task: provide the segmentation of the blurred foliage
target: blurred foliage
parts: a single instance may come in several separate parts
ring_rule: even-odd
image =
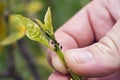
[[[14,55],[15,67],[18,73],[22,76],[24,80],[35,80],[33,76],[33,74],[30,70],[28,63],[23,57],[20,52],[19,48],[17,44],[17,40],[18,42],[22,37],[27,46],[27,50],[29,51],[31,56],[33,57],[35,61],[35,65],[38,72],[40,76],[41,80],[47,80],[48,77],[52,71],[51,67],[48,64],[46,58],[46,48],[42,46],[36,42],[34,42],[25,37],[24,36],[24,29],[23,25],[19,24],[16,24],[20,21],[18,19],[14,17],[14,14],[21,14],[34,20],[36,18],[38,18],[43,21],[44,17],[44,15],[49,5],[51,7],[52,13],[53,22],[53,26],[55,30],[63,24],[70,18],[81,8],[87,3],[90,1],[88,0],[0,0],[0,44],[3,43],[7,45],[1,46],[0,45],[0,80],[15,80],[12,78],[3,78],[2,79],[1,74],[7,71],[8,69],[8,64],[9,50],[9,46],[14,45],[14,49],[13,54]]]
[[[39,1],[33,1],[35,2],[31,2],[27,4],[26,4],[25,8],[27,13],[30,15],[32,15],[36,13],[42,9],[43,8],[43,4]]]
[[[1,40],[1,42],[0,42],[0,47],[2,45],[2,46],[8,45],[15,42],[22,38],[22,37],[24,37],[25,34],[25,28],[19,19],[19,18],[14,15],[11,14],[10,16],[8,17],[9,19],[8,20],[9,21],[8,25],[9,25],[9,35],[5,37],[3,40]],[[3,34],[7,33],[5,31],[4,32]],[[5,29],[3,29],[4,31]],[[0,31],[3,32],[3,31]],[[2,30],[2,29],[1,29]]]
[[[4,18],[5,17],[0,16],[0,43],[1,41],[2,40],[6,37],[7,33],[6,28],[6,24]],[[2,46],[0,46],[0,54],[1,52],[2,51],[4,47]]]

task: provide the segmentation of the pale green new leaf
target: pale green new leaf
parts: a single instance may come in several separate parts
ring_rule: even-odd
[[[51,16],[51,12],[50,7],[49,7],[46,13],[44,20],[44,25],[40,20],[36,19],[36,21],[39,25],[43,31],[43,32],[47,34],[47,37],[49,34],[50,39],[55,40],[53,29]]]
[[[39,19],[35,19],[38,24],[43,31],[45,31],[44,25]]]
[[[50,48],[51,50],[50,44],[49,46],[49,42],[41,31],[39,26],[35,23],[29,19],[24,17],[20,15],[18,15],[18,16],[22,22],[26,29],[26,34],[28,37],[29,38],[32,40],[37,41],[46,46]]]
[[[50,7],[49,7],[45,15],[44,22],[45,32],[49,34],[53,39],[54,37],[54,35],[52,23],[51,12]]]

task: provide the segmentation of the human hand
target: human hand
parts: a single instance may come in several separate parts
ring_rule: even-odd
[[[90,77],[86,80],[120,80],[120,71],[119,73],[120,65],[120,32],[119,34],[120,28],[120,4],[120,0],[94,0],[85,7],[80,11],[65,24],[59,29],[57,30],[56,35],[57,40],[63,47],[65,61],[68,67],[74,72],[81,76]],[[53,73],[49,78],[48,80],[69,80],[69,75],[64,75],[66,72],[65,68],[61,63],[57,56],[53,52],[49,51],[47,56],[49,64],[58,72]]]

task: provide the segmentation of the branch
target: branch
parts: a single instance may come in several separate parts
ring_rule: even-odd
[[[38,73],[36,69],[35,63],[32,56],[31,56],[29,51],[27,49],[25,44],[23,40],[19,40],[18,43],[19,49],[21,53],[21,55],[25,58],[28,63],[29,67],[30,68],[32,73],[34,76],[35,80],[41,80]]]
[[[0,73],[0,78],[9,78],[10,77],[8,73],[9,72],[4,72],[6,73]]]
[[[10,45],[8,51],[9,52],[8,57],[8,71],[6,75],[8,75],[8,77],[14,78],[16,80],[23,80],[23,79],[20,74],[16,71],[14,59],[14,53],[13,55],[14,49],[14,45]]]
[[[12,45],[8,46],[8,70],[3,73],[0,73],[0,78],[12,78],[16,80],[23,80],[23,79],[20,74],[16,71],[15,67],[14,56],[13,51],[14,53],[14,47],[15,46]]]

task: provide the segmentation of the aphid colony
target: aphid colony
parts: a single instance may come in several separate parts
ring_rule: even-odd
[[[55,40],[56,41],[52,41],[51,44],[54,45],[54,48],[56,52],[58,49],[62,49],[62,45],[59,44],[61,43],[59,43]]]
[[[59,45],[61,44],[57,42],[57,40],[52,39],[48,33],[45,33],[47,37],[48,37],[52,40],[51,43],[54,47],[54,50],[57,51],[58,49],[62,49],[62,45]]]

